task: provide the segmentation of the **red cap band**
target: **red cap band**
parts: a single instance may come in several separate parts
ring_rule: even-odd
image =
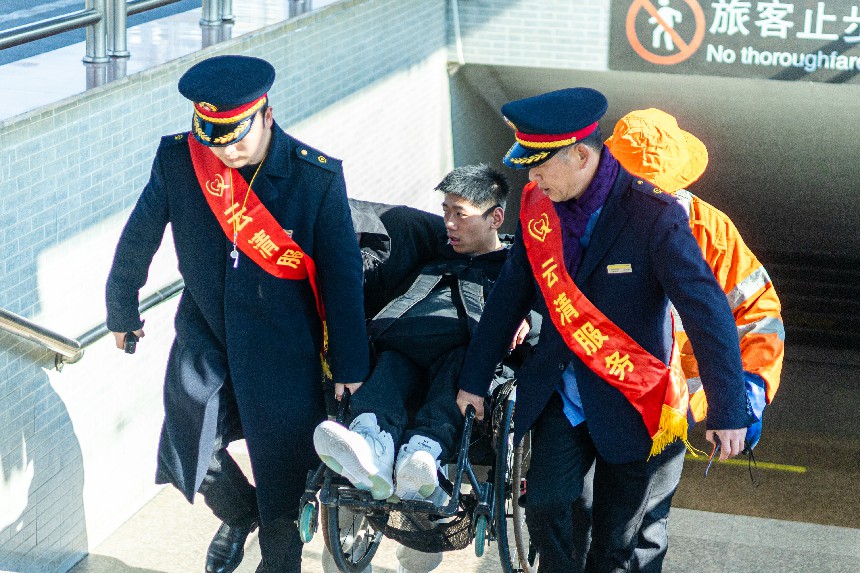
[[[240,121],[255,112],[261,107],[263,102],[267,99],[267,94],[263,94],[261,97],[236,108],[217,111],[212,105],[205,102],[194,102],[195,111],[205,120],[215,123],[232,123]]]
[[[516,131],[515,136],[516,140],[525,147],[536,148],[555,148],[570,145],[588,136],[596,130],[598,123],[596,122],[588,126],[573,132],[558,134],[530,134]]]

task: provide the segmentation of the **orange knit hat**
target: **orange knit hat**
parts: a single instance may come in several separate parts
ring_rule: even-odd
[[[611,136],[606,140],[606,144],[614,157],[618,159],[622,166],[633,174],[643,178],[669,193],[674,193],[697,180],[706,169],[708,161],[708,154],[705,145],[697,138],[679,127],[675,118],[667,113],[655,108],[650,108],[631,112],[618,121]]]

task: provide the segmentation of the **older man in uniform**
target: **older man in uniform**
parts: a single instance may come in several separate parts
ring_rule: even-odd
[[[763,410],[772,400],[778,389],[784,354],[784,330],[779,299],[768,274],[728,216],[686,189],[704,173],[708,163],[708,151],[703,142],[679,126],[675,118],[662,110],[650,108],[630,112],[617,122],[612,134],[605,142],[608,149],[624,168],[675,196],[688,214],[691,230],[704,256],[726,295],[733,312],[739,341],[747,394],[756,422],[747,429],[745,453],[751,452],[760,438]],[[681,465],[663,467],[666,473],[654,481],[660,485],[651,489],[647,509],[639,534],[632,571],[650,573],[661,570],[668,544],[668,518],[674,493],[681,476]],[[690,395],[690,412],[696,423],[705,420],[707,405],[696,362],[681,319],[675,318],[675,334]],[[586,487],[570,521],[576,535],[584,536],[580,546],[588,547],[591,499],[590,479],[586,476]],[[582,571],[586,558],[578,555],[580,567],[570,572]]]
[[[267,95],[276,75],[273,66],[258,58],[231,55],[210,58],[191,67],[179,81],[179,92],[194,103],[191,132],[162,137],[148,181],[122,233],[107,284],[108,325],[121,348],[131,338],[144,337],[137,298],[166,225],[171,223],[179,269],[186,285],[175,319],[176,335],[169,357],[165,382],[165,417],[159,447],[157,483],[173,483],[191,502],[198,491],[222,523],[210,546],[206,562],[206,573],[230,573],[240,564],[247,535],[259,524],[262,558],[258,573],[300,572],[302,546],[295,522],[307,471],[317,464],[312,444],[312,429],[325,418],[322,378],[325,371],[338,384],[361,383],[369,372],[362,298],[362,266],[348,205],[340,162],[290,137],[274,122]],[[245,437],[257,488],[252,486],[225,448],[231,441]]]
[[[707,440],[722,443],[722,460],[743,450],[746,429],[751,423],[733,317],[726,298],[690,232],[687,215],[673,197],[625,170],[604,146],[597,123],[608,107],[604,95],[590,88],[571,88],[511,102],[501,110],[516,132],[516,142],[503,160],[509,167],[529,169],[530,182],[523,190],[519,228],[507,261],[489,299],[461,370],[458,402],[463,410],[470,403],[482,417],[484,396],[494,368],[518,324],[535,300],[545,322],[535,351],[518,372],[515,441],[532,428],[532,458],[528,473],[527,524],[539,552],[541,573],[574,571],[574,544],[568,523],[569,509],[582,492],[585,472],[595,464],[592,542],[586,564],[586,571],[628,571],[654,477],[665,464],[683,464],[687,426],[687,392],[673,335],[670,300],[682,318],[698,360],[701,379],[710,399]]]

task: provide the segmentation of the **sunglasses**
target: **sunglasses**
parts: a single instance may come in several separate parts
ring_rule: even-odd
[[[741,453],[748,456],[748,469],[751,481],[753,486],[757,487],[761,480],[761,475],[756,463],[752,448],[746,446]],[[704,476],[707,477],[710,469],[714,460],[717,456],[721,449],[720,439],[715,435],[715,444],[709,458],[704,472]]]
[[[714,436],[715,442],[713,449],[709,457],[708,462],[704,471],[704,476],[707,477],[712,464],[714,459],[720,451],[721,447],[719,438],[716,436]]]

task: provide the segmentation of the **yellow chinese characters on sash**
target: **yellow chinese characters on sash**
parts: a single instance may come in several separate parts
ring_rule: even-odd
[[[592,371],[621,392],[640,414],[652,439],[651,455],[656,455],[677,438],[687,442],[687,420],[688,394],[677,345],[673,344],[671,368],[643,348],[590,302],[576,285],[565,268],[560,221],[550,200],[531,183],[523,190],[520,216],[528,259],[554,324],[568,346]]]
[[[237,248],[264,270],[275,277],[292,280],[308,280],[314,294],[317,310],[322,323],[323,339],[322,363],[325,376],[332,378],[325,357],[328,345],[328,340],[324,307],[318,287],[316,270],[314,262],[281,226],[236,170],[228,167],[208,149],[189,135],[187,139],[196,176],[209,206],[229,240],[234,241],[234,230],[237,234],[235,240]],[[235,189],[228,188],[232,184]]]

